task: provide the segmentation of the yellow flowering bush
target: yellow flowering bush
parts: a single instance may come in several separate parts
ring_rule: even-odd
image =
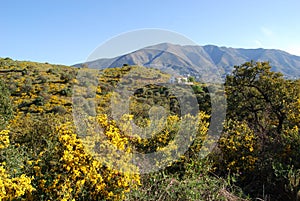
[[[11,200],[24,196],[26,193],[30,195],[31,192],[35,190],[34,188],[31,184],[32,178],[28,177],[24,174],[23,174],[19,177],[15,177],[11,178],[11,176],[7,173],[3,164],[3,162],[1,166],[0,164],[0,200]]]
[[[162,149],[169,144],[177,133],[178,133],[180,120],[178,116],[174,115],[170,115],[170,117],[169,115],[164,123],[164,119],[159,119],[157,123],[155,124],[159,125],[153,129],[148,129],[147,134],[147,138],[141,138],[139,134],[130,133],[130,135],[135,136],[129,140],[131,144],[138,152],[145,153],[153,152]],[[151,121],[149,120],[148,124],[150,125]],[[158,127],[162,127],[161,131]]]
[[[99,200],[103,199],[112,200],[119,200],[123,198],[126,192],[130,191],[130,188],[134,188],[139,182],[139,176],[121,172],[105,165],[95,158],[86,149],[81,139],[78,138],[71,123],[66,123],[57,127],[57,137],[58,142],[54,148],[54,153],[49,154],[49,150],[39,153],[39,159],[32,164],[34,171],[35,169],[36,180],[38,184],[40,193],[49,199],[62,200]],[[55,136],[52,137],[55,141]]]
[[[0,166],[0,200],[11,200],[22,197],[26,194],[28,196],[31,192],[35,190],[31,183],[32,179],[24,174],[23,174],[19,176],[13,177],[7,172],[6,167],[6,163],[5,161],[1,161]],[[10,146],[9,135],[9,130],[4,130],[0,131],[0,150],[1,158],[3,158],[3,152],[2,154],[3,149],[7,148]]]
[[[190,148],[190,154],[194,155],[198,156],[197,155],[200,151],[207,152],[209,151],[209,146],[213,143],[215,143],[215,140],[210,138],[207,134],[209,126],[209,118],[211,117],[204,112],[199,112],[197,119],[198,123],[196,126],[197,126],[198,130],[197,134],[194,140],[193,139],[193,143]],[[205,144],[203,143],[206,142]]]
[[[242,122],[230,120],[226,122],[224,128],[224,132],[219,140],[219,144],[218,146],[221,152],[222,161],[218,161],[217,168],[221,171],[235,173],[247,173],[254,170],[255,164],[258,159],[256,155],[257,149],[258,149],[257,138],[252,130],[248,126],[245,122]]]
[[[120,130],[117,126],[115,121],[110,121],[108,120],[108,116],[104,114],[100,115],[98,115],[97,120],[97,121],[104,130],[104,133],[110,142],[111,144],[115,146],[115,148],[122,150],[125,150],[125,147],[128,143],[128,139],[123,135],[122,134]]]
[[[1,131],[0,132],[0,149],[3,149],[9,146],[10,142],[9,140],[9,136],[8,133],[9,135],[9,130],[3,130]]]

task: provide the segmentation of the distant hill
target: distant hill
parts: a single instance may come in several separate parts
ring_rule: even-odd
[[[130,53],[113,58],[108,58],[87,62],[86,65],[91,68],[99,69],[117,67],[123,66],[123,64],[136,65],[140,65],[148,67],[156,68],[168,73],[178,75],[191,75],[196,76],[208,69],[212,71],[219,71],[220,74],[224,76],[232,71],[233,66],[242,64],[247,61],[269,61],[273,71],[282,72],[286,77],[293,78],[300,78],[300,57],[288,53],[280,50],[270,49],[252,49],[234,48],[220,47],[212,45],[200,46],[194,46],[190,45],[184,46],[167,43],[162,43],[157,45],[146,47]],[[82,67],[84,64],[76,64],[75,67]]]

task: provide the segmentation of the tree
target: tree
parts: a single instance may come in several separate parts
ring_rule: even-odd
[[[261,189],[264,187],[265,193],[275,195],[278,200],[294,197],[295,189],[300,188],[300,185],[287,191],[286,187],[289,183],[287,174],[292,166],[295,169],[300,169],[299,156],[300,156],[299,145],[300,143],[298,130],[300,119],[299,113],[300,103],[299,99],[300,93],[299,81],[289,80],[285,79],[281,73],[271,71],[271,67],[269,62],[257,62],[251,61],[235,67],[231,75],[227,76],[225,85],[226,91],[228,108],[227,113],[227,121],[233,120],[245,123],[254,134],[258,144],[257,157],[253,173],[248,172],[244,177],[241,185],[247,185],[246,192],[254,192],[262,195]],[[279,171],[284,175],[277,176]],[[239,141],[235,144],[243,143],[243,141]],[[225,156],[229,153],[222,152]],[[281,167],[280,171],[277,167]]]
[[[188,77],[188,82],[195,82],[195,77],[191,76]]]
[[[283,124],[287,117],[287,112],[285,109],[287,102],[292,102],[295,96],[292,82],[284,79],[281,73],[270,71],[271,67],[268,62],[247,62],[240,66],[235,66],[232,75],[227,76],[226,83],[226,91],[228,99],[228,113],[230,117],[240,120],[247,120],[255,130],[262,132],[264,130],[274,128],[276,127],[278,133],[282,131]]]

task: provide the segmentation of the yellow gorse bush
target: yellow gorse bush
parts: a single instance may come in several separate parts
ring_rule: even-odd
[[[251,130],[245,122],[232,121],[228,121],[224,127],[224,135],[220,138],[219,143],[219,147],[223,153],[227,153],[223,155],[223,164],[218,164],[220,169],[224,169],[233,173],[239,173],[243,172],[252,171],[254,168],[255,162],[259,159],[255,155],[255,151],[257,151],[257,138],[254,134],[253,130]]]
[[[45,161],[41,160],[36,161],[34,167],[39,185],[41,191],[49,197],[49,199],[64,200],[99,200],[103,199],[112,200],[120,200],[124,197],[126,192],[130,191],[130,188],[135,188],[139,181],[139,176],[127,173],[123,173],[106,166],[91,154],[86,148],[82,140],[78,138],[75,132],[74,127],[71,123],[66,123],[57,127],[58,141],[59,142],[55,148],[57,156],[51,162],[50,160],[51,168],[50,172],[54,174],[49,178],[49,172],[44,172],[45,167],[44,166]],[[45,152],[40,152],[41,158],[47,153]]]
[[[31,184],[32,178],[27,177],[24,173],[19,177],[11,178],[9,174],[8,175],[3,164],[0,167],[0,200],[13,200],[13,199],[21,197],[27,193],[29,193],[35,190],[35,189]]]
[[[12,200],[23,196],[27,193],[29,194],[33,191],[36,189],[31,185],[32,178],[29,177],[24,174],[18,177],[11,177],[7,171],[5,167],[6,163],[3,161],[0,165],[0,200]],[[1,150],[7,148],[10,146],[9,135],[9,130],[4,130],[0,131],[0,140],[1,144],[0,147],[0,151],[3,151]]]
[[[0,149],[3,149],[9,146],[10,142],[9,140],[9,136],[8,133],[9,135],[9,130],[4,130],[0,131],[0,143],[1,143],[0,145]]]

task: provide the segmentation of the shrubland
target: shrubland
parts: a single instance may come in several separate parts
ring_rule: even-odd
[[[79,69],[66,66],[6,59],[0,59],[0,119],[1,125],[0,130],[0,200],[249,200],[253,199],[276,200],[296,200],[300,187],[300,139],[299,135],[300,117],[300,80],[286,80],[281,73],[272,72],[268,62],[248,62],[235,67],[233,73],[227,76],[225,84],[225,94],[227,101],[227,115],[223,125],[222,133],[213,150],[205,157],[200,156],[201,150],[206,149],[203,143],[207,140],[212,111],[211,106],[211,96],[221,94],[217,86],[193,81],[192,94],[185,88],[172,88],[160,83],[167,83],[171,76],[155,70],[145,71],[145,67],[131,66],[103,70]],[[152,172],[146,173],[139,171],[143,168],[132,161],[135,153],[146,154],[163,151],[167,164]],[[189,96],[194,96],[198,102],[197,111],[187,115],[182,112],[182,106],[177,94],[183,94],[188,101]],[[116,90],[130,89],[134,92],[130,96],[127,113],[116,113],[116,109],[122,104],[122,96],[115,95]],[[190,129],[194,137],[190,139],[176,138],[181,128]],[[190,147],[183,153],[176,156],[181,141],[190,140]],[[139,126],[144,133],[135,133],[133,124]],[[159,166],[161,161],[152,161],[150,164]],[[159,116],[161,110],[167,111],[166,116]],[[110,150],[104,157],[102,150]],[[83,123],[78,130],[78,122]]]

